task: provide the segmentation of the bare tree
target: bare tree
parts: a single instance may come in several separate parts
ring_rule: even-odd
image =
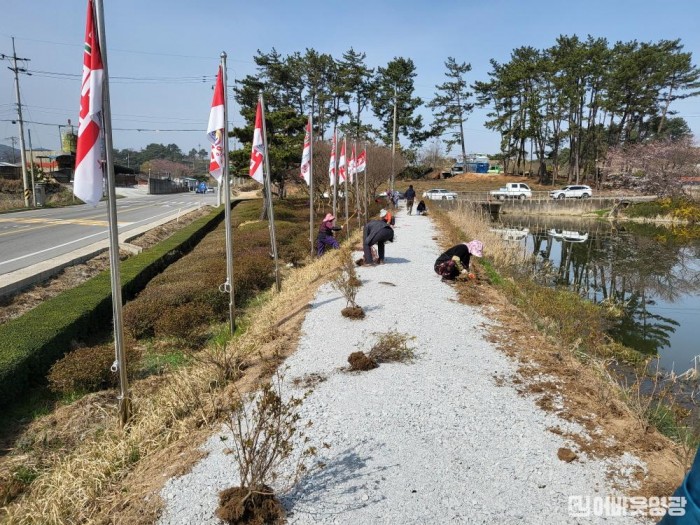
[[[421,163],[431,167],[434,170],[442,167],[442,165],[445,161],[442,149],[442,143],[440,138],[438,137],[431,139],[421,152]]]
[[[387,188],[391,172],[391,150],[387,147],[367,144],[367,166],[366,170],[367,184],[367,198],[372,200],[380,188],[386,184]],[[315,141],[313,148],[313,166],[315,199],[318,211],[332,202],[329,174],[328,176],[330,157],[330,143],[326,141]],[[397,151],[394,164],[395,173],[400,173],[405,167],[407,163],[401,152]],[[365,173],[358,173],[360,193],[358,197],[361,201],[364,197],[364,187]],[[357,152],[358,154],[365,148],[358,146]],[[354,200],[354,191],[352,187],[350,194]]]

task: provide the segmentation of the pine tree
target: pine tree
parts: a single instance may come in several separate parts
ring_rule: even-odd
[[[411,59],[397,57],[388,63],[386,67],[379,67],[375,79],[375,87],[372,98],[374,115],[380,120],[382,128],[382,139],[387,144],[392,144],[394,105],[395,103],[397,108],[397,134],[401,134],[408,138],[412,147],[417,147],[429,137],[430,133],[423,130],[422,116],[413,114],[422,104],[421,98],[413,96],[414,91],[415,65]]]
[[[344,91],[352,96],[348,106],[348,112],[350,116],[350,122],[348,127],[349,134],[359,140],[366,138],[374,131],[370,125],[363,125],[361,115],[369,104],[373,87],[373,76],[374,70],[365,65],[366,53],[356,52],[352,47],[343,54],[343,59],[338,62],[339,74]]]
[[[435,87],[440,93],[435,95],[434,99],[426,105],[433,110],[434,120],[434,131],[442,136],[448,129],[450,137],[444,141],[449,151],[452,146],[459,143],[461,147],[462,159],[466,163],[466,151],[464,131],[464,124],[475,105],[469,102],[472,93],[468,91],[468,85],[464,77],[471,69],[471,65],[467,63],[458,64],[454,57],[449,57],[445,63],[447,81]]]

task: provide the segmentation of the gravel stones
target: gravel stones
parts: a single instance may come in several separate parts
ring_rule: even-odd
[[[494,376],[511,377],[517,365],[487,341],[484,327],[491,322],[476,308],[458,303],[455,289],[443,283],[433,270],[433,263],[441,251],[434,240],[437,233],[427,216],[408,216],[402,211],[397,219],[397,242],[386,244],[386,265],[356,269],[363,284],[356,299],[367,315],[363,321],[349,320],[340,315],[345,300],[328,285],[322,286],[306,316],[299,348],[286,362],[290,390],[301,391],[290,380],[314,374],[327,378],[316,386],[301,408],[302,421],[314,421],[307,433],[320,450],[317,459],[327,466],[308,475],[290,492],[280,495],[291,524],[349,524],[500,523],[564,524],[581,522],[569,514],[569,496],[603,496],[615,493],[606,486],[607,463],[582,456],[570,463],[558,459],[558,449],[571,446],[560,436],[548,431],[547,426],[576,431],[573,425],[539,409],[532,398],[521,397],[511,386],[497,386]],[[223,430],[211,437],[205,447],[210,454],[187,475],[169,481],[161,493],[167,505],[159,524],[220,523],[214,516],[218,492],[236,483],[233,457],[224,453]],[[385,363],[373,370],[351,374],[342,371],[351,352],[370,350],[376,334],[393,330],[415,337],[416,359],[411,363]],[[614,517],[614,524],[640,523],[632,518]],[[606,518],[589,516],[584,523],[604,523]],[[322,448],[324,441],[333,448]]]

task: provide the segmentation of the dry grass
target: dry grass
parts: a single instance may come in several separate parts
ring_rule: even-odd
[[[0,199],[0,211],[11,211],[24,209],[24,200],[22,197],[18,197],[6,195],[3,195]]]
[[[114,403],[101,404],[102,416],[97,428],[75,443],[75,447],[52,456],[24,496],[4,509],[4,519],[11,523],[24,524],[36,523],[51,524],[110,521],[111,509],[133,496],[122,493],[121,484],[137,465],[148,464],[149,458],[158,458],[163,450],[182,440],[191,439],[192,432],[220,421],[231,398],[231,385],[221,386],[219,382],[221,375],[216,366],[200,361],[189,367],[177,370],[158,384],[148,381],[134,383],[132,393],[134,416],[127,429],[120,429]],[[332,252],[305,267],[289,271],[280,294],[273,291],[262,294],[249,308],[241,324],[247,326],[246,332],[229,342],[227,350],[241,356],[251,364],[266,361],[264,366],[250,368],[263,375],[270,374],[295,343],[289,339],[299,336],[296,330],[281,331],[281,323],[288,322],[290,311],[304,311],[303,307],[322,280],[318,276],[330,276],[340,264],[339,253]],[[121,523],[138,523],[141,518],[126,519],[122,516]],[[242,378],[254,389],[256,380]],[[97,398],[89,395],[85,403]]]
[[[492,225],[488,214],[480,208],[475,208],[466,203],[460,202],[460,206],[446,213],[452,227],[467,234],[468,238],[461,238],[462,242],[474,239],[480,239],[484,244],[485,255],[497,267],[503,269],[510,269],[522,267],[530,258],[521,248],[519,244],[506,242],[499,233],[492,231]]]
[[[429,189],[436,188],[444,188],[449,190],[458,192],[473,191],[487,191],[500,188],[509,182],[523,182],[528,184],[533,191],[547,191],[552,189],[551,185],[540,185],[536,183],[536,178],[529,178],[525,177],[500,174],[480,174],[468,173],[459,175],[446,179],[428,179],[397,181],[396,187],[401,190],[407,188],[409,184],[413,184],[419,200],[423,192]],[[430,202],[427,202],[428,207],[430,208]]]
[[[553,412],[562,419],[578,423],[584,429],[579,433],[564,432],[558,427],[549,430],[564,437],[578,453],[599,458],[618,458],[625,453],[633,453],[646,463],[647,469],[621,478],[619,472],[609,471],[611,479],[631,495],[655,496],[671,493],[681,480],[689,457],[685,445],[674,443],[649,424],[649,404],[641,398],[628,404],[624,402],[638,393],[636,386],[630,391],[619,385],[609,366],[611,360],[606,351],[599,355],[600,348],[587,349],[582,343],[583,337],[565,337],[568,330],[547,331],[548,323],[538,323],[538,313],[520,300],[523,293],[519,287],[524,280],[504,279],[493,267],[507,274],[513,268],[508,243],[498,238],[487,237],[485,222],[474,214],[436,213],[433,218],[439,225],[443,235],[441,241],[446,246],[482,235],[485,245],[486,260],[477,260],[477,276],[481,275],[483,266],[501,281],[502,287],[479,286],[480,298],[478,304],[489,308],[489,317],[497,323],[488,338],[519,363],[518,374],[501,382],[510,382],[522,395],[535,396],[536,404],[544,410]],[[455,284],[461,300],[471,304],[469,292],[475,288],[472,281]],[[566,301],[572,309],[559,312],[562,322],[569,318],[577,323],[580,313],[571,301]],[[609,341],[601,343],[606,347],[616,346]]]

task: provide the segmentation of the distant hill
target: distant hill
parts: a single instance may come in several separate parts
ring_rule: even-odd
[[[13,149],[12,147],[0,144],[0,162],[16,162],[20,162],[20,151],[17,149]],[[14,151],[14,157],[12,156]]]

